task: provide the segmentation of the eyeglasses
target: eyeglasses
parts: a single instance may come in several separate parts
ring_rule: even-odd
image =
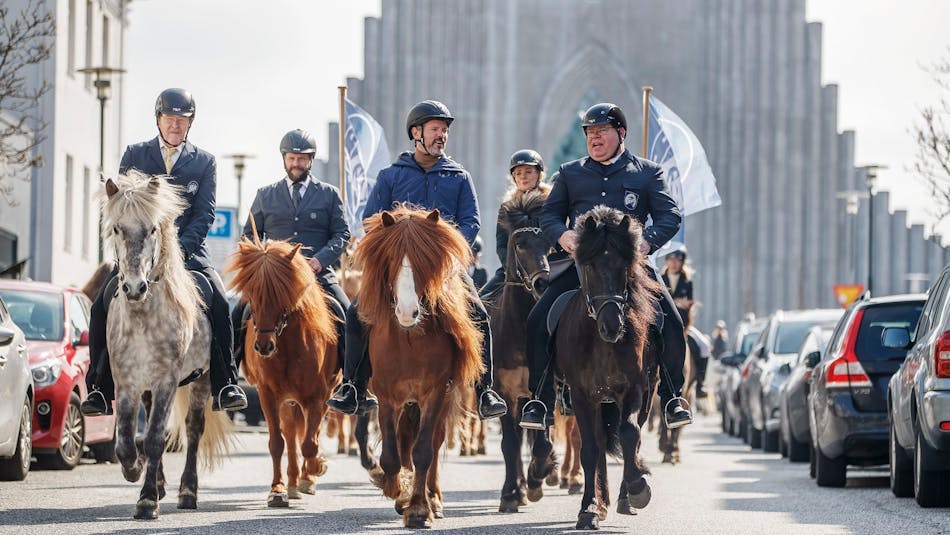
[[[170,126],[174,125],[182,127],[190,125],[191,119],[187,117],[174,115],[170,115],[162,114],[160,117],[160,121],[164,124]]]
[[[589,138],[597,138],[605,136],[609,132],[613,130],[613,127],[608,126],[598,127],[588,127],[586,130],[586,136]]]

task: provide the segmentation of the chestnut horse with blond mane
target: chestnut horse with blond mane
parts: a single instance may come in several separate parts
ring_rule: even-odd
[[[258,387],[261,406],[268,426],[269,448],[273,466],[273,477],[268,502],[268,507],[287,507],[289,498],[300,498],[300,493],[315,494],[315,478],[326,473],[326,461],[319,453],[318,437],[326,409],[324,401],[339,380],[339,368],[337,356],[337,333],[324,291],[303,255],[299,254],[300,244],[293,245],[287,242],[244,238],[240,243],[227,270],[234,273],[230,286],[241,293],[253,312],[247,327],[256,335],[247,337],[242,369],[247,380]],[[287,485],[284,484],[281,463],[285,442],[288,456]],[[304,458],[302,474],[298,459],[298,447]]]
[[[365,235],[358,245],[354,260],[355,268],[363,270],[363,283],[358,305],[359,317],[367,326],[369,352],[373,375],[370,386],[379,399],[378,415],[382,439],[380,463],[383,472],[373,479],[388,498],[396,499],[396,510],[403,514],[405,527],[430,527],[433,519],[443,517],[442,494],[438,479],[438,453],[446,438],[446,419],[454,411],[461,410],[458,400],[461,387],[474,383],[483,371],[481,356],[481,334],[471,316],[471,294],[463,279],[464,267],[470,264],[471,250],[463,235],[449,222],[440,217],[438,210],[426,211],[400,206],[364,219]]]

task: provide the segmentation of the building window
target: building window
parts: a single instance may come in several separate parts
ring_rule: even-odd
[[[67,45],[67,71],[70,76],[73,76],[76,66],[75,48],[76,30],[76,9],[75,0],[69,0],[68,5],[68,22]]]
[[[72,219],[73,197],[73,158],[67,154],[66,159],[65,188],[65,203],[63,225],[63,235],[64,251],[70,252],[72,244]]]
[[[82,233],[81,250],[83,259],[89,259],[90,231],[89,225],[90,223],[90,214],[91,210],[90,206],[92,201],[91,196],[91,173],[89,167],[83,167],[83,185],[82,208],[82,218],[81,229]]]
[[[110,61],[109,60],[109,40],[110,24],[107,16],[103,14],[102,21],[102,51],[101,55],[102,59],[102,66],[109,66]]]
[[[93,27],[94,23],[93,10],[93,2],[90,0],[86,0],[86,6],[85,29],[85,67],[94,67],[93,63]],[[85,78],[85,83],[87,90],[92,88],[92,74],[87,74]]]

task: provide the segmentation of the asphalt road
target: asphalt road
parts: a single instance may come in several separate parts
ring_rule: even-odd
[[[270,465],[263,428],[239,429],[239,449],[218,471],[200,475],[199,511],[177,511],[173,483],[169,485],[170,495],[163,500],[160,519],[151,522],[135,521],[131,517],[140,486],[125,482],[117,465],[84,463],[71,472],[32,471],[25,482],[0,482],[0,534],[67,534],[210,533],[227,535],[269,533],[357,533],[372,534],[407,533],[389,501],[369,481],[356,458],[329,453],[329,472],[318,480],[317,494],[293,501],[290,509],[267,509],[265,501],[269,489]],[[715,417],[701,418],[684,432],[683,462],[675,466],[660,464],[655,435],[647,435],[643,451],[652,469],[653,502],[637,516],[621,516],[612,510],[600,527],[603,533],[696,534],[766,533],[771,534],[950,534],[950,509],[920,509],[912,499],[895,499],[889,491],[886,470],[851,472],[847,489],[819,489],[808,476],[806,463],[793,465],[775,455],[752,452],[736,439],[720,435]],[[446,519],[436,521],[433,530],[464,534],[496,533],[501,534],[572,532],[581,499],[557,488],[547,488],[543,500],[524,506],[519,514],[497,514],[499,490],[504,478],[497,433],[490,433],[489,456],[460,458],[456,450],[445,453],[442,474]],[[166,473],[172,482],[178,479],[183,462],[183,454],[166,454]],[[621,464],[612,460],[608,471],[614,501]],[[335,442],[323,440],[324,451],[335,452]]]

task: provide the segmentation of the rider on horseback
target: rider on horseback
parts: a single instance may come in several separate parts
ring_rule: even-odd
[[[364,215],[368,217],[390,208],[396,203],[408,203],[427,209],[439,209],[441,216],[454,222],[470,244],[474,241],[479,229],[479,210],[471,177],[460,165],[445,155],[444,151],[449,127],[454,119],[446,106],[438,101],[427,100],[414,105],[409,111],[405,128],[415,150],[404,152],[392,166],[381,171],[367,202]],[[369,359],[363,357],[367,347],[363,325],[358,316],[356,298],[346,313],[346,354],[344,370],[344,381],[327,402],[332,409],[345,414],[352,414],[377,406],[377,400],[365,394],[371,374]],[[466,275],[471,294],[475,322],[483,334],[482,351],[485,373],[475,386],[478,399],[478,413],[482,419],[497,417],[507,412],[507,403],[492,390],[492,368],[491,335],[487,313],[470,278]]]
[[[517,150],[511,157],[509,165],[509,178],[514,185],[505,196],[506,201],[536,190],[540,190],[546,192],[550,191],[550,185],[543,183],[545,176],[543,159],[540,154],[533,150],[527,149]],[[507,231],[501,224],[502,208],[500,208],[496,228],[496,250],[501,264],[493,276],[480,291],[480,297],[487,297],[504,285],[509,235]]]
[[[637,157],[625,150],[624,141],[627,131],[627,122],[621,109],[614,104],[601,103],[588,108],[582,119],[589,156],[562,165],[552,191],[545,204],[541,219],[542,230],[552,243],[557,243],[563,250],[562,261],[568,263],[577,246],[577,235],[572,229],[576,218],[597,205],[608,205],[634,217],[644,225],[648,216],[652,216],[653,224],[644,230],[641,254],[647,254],[656,250],[678,231],[682,216],[658,165]],[[523,428],[543,430],[553,422],[553,414],[546,409],[554,404],[554,376],[548,344],[550,336],[547,329],[547,315],[558,296],[580,286],[577,270],[570,267],[559,276],[553,274],[558,269],[552,264],[552,282],[528,316],[528,337],[527,352],[530,374],[529,386],[536,397],[525,405],[520,424]],[[691,413],[680,405],[679,397],[684,379],[682,374],[686,349],[682,322],[668,293],[664,291],[659,302],[664,318],[661,332],[663,340],[659,394],[671,429],[692,422]],[[649,273],[656,279],[656,273],[650,268]]]
[[[689,316],[694,303],[693,294],[692,270],[686,266],[687,252],[685,245],[681,245],[672,251],[665,255],[665,265],[661,272],[663,281],[669,291],[684,324],[691,325]],[[697,368],[696,398],[706,398],[706,393],[703,388],[708,362],[708,351],[704,354],[690,354]],[[696,329],[691,326],[687,335],[692,337],[704,348],[705,336],[692,333]]]
[[[214,410],[238,410],[247,407],[246,395],[237,384],[237,374],[231,349],[233,335],[228,304],[221,278],[210,265],[205,240],[214,220],[216,169],[215,158],[186,140],[195,115],[195,105],[192,95],[184,89],[173,88],[162,91],[156,100],[154,112],[159,135],[152,140],[128,146],[120,163],[120,174],[135,169],[150,175],[165,175],[168,182],[181,186],[188,206],[176,222],[179,240],[187,268],[208,280],[212,295],[208,308],[213,337],[209,368]],[[113,269],[112,281],[103,286],[91,308],[90,327],[90,372],[86,378],[89,394],[81,406],[83,414],[92,416],[112,413],[112,404],[115,394],[106,340],[105,328],[108,308],[103,301],[107,291],[115,293],[117,269]]]
[[[342,321],[343,312],[349,305],[349,300],[340,286],[335,272],[330,267],[339,267],[339,258],[348,243],[350,235],[343,213],[343,207],[338,188],[316,178],[310,172],[316,149],[316,140],[309,132],[298,129],[285,133],[279,145],[286,175],[279,181],[259,189],[251,206],[250,213],[242,234],[249,238],[252,234],[251,216],[253,216],[259,237],[302,244],[304,248],[299,251],[304,254],[317,279],[329,296],[339,302],[340,309],[330,300],[331,310],[340,317],[339,332],[341,341],[343,336]],[[246,333],[246,302],[242,301],[235,309],[233,315],[235,338],[234,355],[238,364],[243,359]],[[342,366],[342,351],[339,365]],[[342,350],[342,343],[337,346]]]

